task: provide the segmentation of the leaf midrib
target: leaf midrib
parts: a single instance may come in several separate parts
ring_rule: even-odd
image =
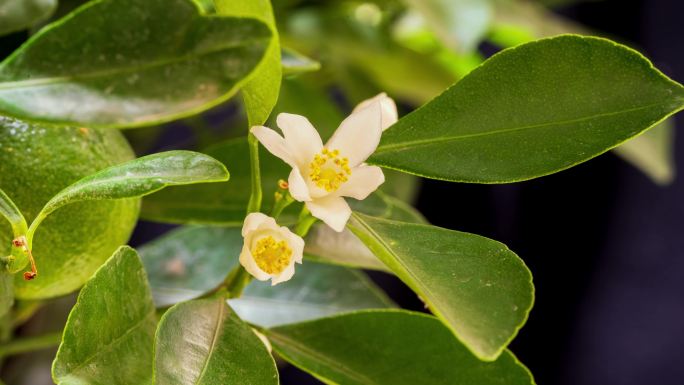
[[[0,90],[26,88],[61,83],[68,83],[87,79],[139,72],[158,67],[161,67],[203,57],[209,55],[266,40],[263,37],[259,39],[247,39],[231,44],[225,44],[220,46],[195,53],[176,57],[166,58],[151,61],[141,65],[122,66],[117,68],[97,71],[75,75],[46,77],[42,78],[4,82],[0,82]],[[0,66],[0,73],[4,68],[4,66]]]
[[[622,110],[597,114],[579,118],[560,121],[542,123],[518,127],[514,127],[482,132],[436,138],[421,139],[410,141],[406,141],[379,146],[375,153],[376,154],[392,151],[400,151],[407,148],[412,148],[471,138],[505,134],[528,129],[533,129],[550,127],[556,125],[563,125],[582,122],[594,119],[607,117],[645,110],[653,107],[671,103],[671,101],[664,101],[643,106]]]
[[[151,310],[142,318],[129,328],[121,335],[116,338],[101,349],[97,351],[92,355],[83,361],[78,365],[65,373],[64,377],[75,375],[77,372],[87,364],[104,353],[112,350],[114,346],[118,344],[123,340],[128,337],[131,333],[145,324],[150,318],[155,316],[155,310],[153,306]]]
[[[220,327],[223,321],[226,307],[227,307],[224,301],[217,301],[219,306],[216,323],[214,329],[214,333],[212,337],[212,341],[201,372],[196,381],[195,384],[202,384],[202,380],[208,369],[210,360],[213,355],[216,348],[217,342],[221,334]]]
[[[273,329],[267,331],[267,336],[272,339],[280,342],[301,354],[309,357],[316,361],[323,363],[332,371],[336,371],[362,384],[371,385],[379,385],[378,383],[360,373],[359,373],[336,361],[331,360],[326,356],[286,336],[279,333]],[[326,377],[319,373],[318,373],[316,374]]]

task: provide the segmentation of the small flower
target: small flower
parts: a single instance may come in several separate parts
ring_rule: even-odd
[[[303,239],[290,231],[287,227],[279,227],[273,218],[261,213],[251,213],[246,218],[243,225],[242,232],[244,243],[239,259],[242,266],[257,279],[261,281],[272,279],[272,286],[288,280],[295,274],[294,262],[302,263],[304,243]]]
[[[304,202],[313,216],[320,219],[336,231],[342,231],[351,214],[351,209],[343,197],[349,197],[362,200],[384,183],[384,174],[379,167],[366,165],[364,161],[377,149],[383,129],[393,124],[397,118],[396,106],[392,100],[383,93],[358,105],[349,117],[344,120],[329,141],[324,146],[317,131],[305,117],[292,114],[282,113],[277,116],[277,124],[283,132],[284,138],[270,128],[259,126],[252,127],[251,131],[270,152],[290,165],[292,169],[288,179],[289,192],[296,201]]]

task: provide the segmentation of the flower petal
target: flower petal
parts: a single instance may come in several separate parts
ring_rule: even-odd
[[[381,106],[382,116],[382,130],[385,130],[397,122],[398,118],[398,114],[396,104],[392,98],[388,97],[385,92],[379,94],[372,98],[364,100],[360,103],[354,108],[353,112],[356,112],[371,105],[372,103],[376,102],[380,102]]]
[[[271,285],[274,286],[280,283],[287,281],[291,279],[295,273],[295,269],[294,264],[291,264],[277,276],[272,277]]]
[[[266,223],[272,223],[272,225],[277,227],[276,223],[275,223],[274,219],[262,213],[255,212],[257,213],[251,213],[247,215],[244,221],[242,231],[242,236],[245,237],[251,232],[257,229],[261,224]]]
[[[288,228],[283,226],[281,229],[282,233],[286,236],[286,239],[291,247],[293,252],[292,257],[293,261],[301,264],[303,259],[303,254],[305,243],[303,239],[297,235],[291,232]]]
[[[332,150],[339,150],[341,155],[348,158],[350,167],[357,166],[368,158],[375,150],[379,143],[382,132],[381,124],[382,120],[381,107],[379,102],[374,102],[367,107],[353,113],[342,122],[332,137],[327,143],[326,147]]]
[[[258,267],[250,250],[248,243],[246,238],[246,240],[239,257],[239,262],[245,269],[249,273],[253,276],[258,280],[263,281],[268,280],[271,276],[267,273],[263,271]]]
[[[292,157],[300,168],[310,164],[315,154],[322,150],[323,145],[319,134],[307,118],[299,115],[284,113],[280,113],[277,117],[277,125],[283,132],[286,144]]]
[[[310,201],[311,199],[309,188],[301,173],[300,169],[297,167],[293,167],[293,168],[289,175],[288,180],[288,189],[293,198],[297,201],[303,202]]]
[[[351,209],[345,200],[338,196],[331,195],[312,201],[306,202],[306,206],[314,217],[320,219],[334,230],[340,232],[343,230],[351,214]]]
[[[349,177],[348,181],[341,185],[339,189],[335,193],[339,196],[345,196],[354,198],[358,200],[362,200],[368,197],[368,195],[377,189],[385,180],[383,172],[381,168],[376,166],[370,166],[363,164],[352,169],[352,173]]]
[[[295,158],[292,156],[284,138],[280,136],[277,132],[267,127],[261,126],[255,126],[250,129],[251,132],[267,150],[277,157],[281,159],[289,165],[293,167],[296,165]]]

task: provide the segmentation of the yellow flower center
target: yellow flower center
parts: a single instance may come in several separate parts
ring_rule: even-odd
[[[258,267],[263,271],[269,274],[280,274],[289,265],[293,252],[288,243],[284,240],[278,241],[271,236],[267,236],[258,240],[253,248],[252,253]]]
[[[340,156],[339,150],[329,150],[325,147],[321,152],[315,155],[313,160],[310,165],[310,170],[309,177],[319,188],[324,189],[329,192],[335,191],[346,181],[351,174],[348,158]]]

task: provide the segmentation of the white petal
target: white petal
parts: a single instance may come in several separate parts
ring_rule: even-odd
[[[367,107],[353,113],[343,121],[332,137],[327,143],[326,147],[332,150],[339,150],[341,156],[348,158],[350,167],[357,166],[368,158],[375,150],[379,143],[382,132],[381,124],[382,120],[381,108],[379,102],[375,102]]]
[[[300,169],[297,167],[293,167],[288,179],[288,188],[290,193],[294,199],[301,202],[310,201],[311,199],[309,188],[301,173]]]
[[[282,231],[291,247],[293,252],[292,257],[293,261],[301,264],[303,259],[303,254],[305,243],[303,239],[297,235],[293,233],[286,227],[281,227]]]
[[[277,276],[273,277],[271,282],[272,286],[274,286],[279,283],[287,281],[291,279],[295,272],[295,269],[294,264],[291,264]]]
[[[277,122],[278,126],[283,132],[286,144],[292,157],[296,161],[300,168],[311,163],[314,155],[322,150],[323,145],[319,134],[307,118],[299,115],[284,113],[280,113],[277,117]]]
[[[360,103],[354,108],[353,112],[356,112],[362,109],[367,107],[375,102],[380,102],[381,106],[382,114],[382,127],[383,131],[385,130],[395,123],[398,119],[398,114],[396,104],[392,98],[388,97],[385,92],[379,94],[372,98],[364,100]]]
[[[290,151],[287,146],[285,139],[273,130],[267,127],[261,126],[253,126],[250,131],[268,151],[285,162],[289,165],[294,167],[296,165],[294,157],[290,155]]]
[[[242,231],[242,236],[245,237],[251,232],[257,229],[261,224],[266,223],[271,223],[272,225],[277,227],[274,219],[262,213],[255,212],[257,213],[252,213],[248,214],[244,221]]]
[[[271,276],[267,273],[261,270],[256,263],[248,245],[247,240],[245,240],[245,244],[240,254],[239,259],[240,264],[244,267],[246,271],[256,278],[258,280],[263,281],[268,280]]]
[[[365,199],[368,195],[377,189],[385,180],[385,178],[381,168],[376,166],[369,166],[364,164],[352,169],[352,173],[349,177],[348,181],[341,185],[339,189],[335,193],[340,196],[346,196],[361,200]]]
[[[343,230],[351,214],[351,209],[345,200],[338,196],[334,196],[330,195],[310,202],[306,202],[306,206],[314,217],[320,219],[334,230],[340,232]]]

